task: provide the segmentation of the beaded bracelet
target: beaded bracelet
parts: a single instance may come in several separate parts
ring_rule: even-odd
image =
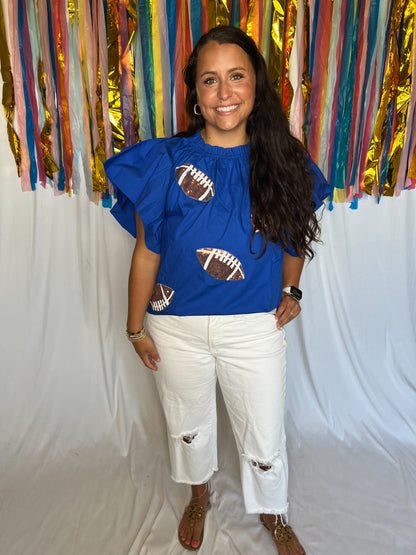
[[[133,342],[133,343],[141,340],[146,337],[145,329],[143,326],[138,332],[134,332],[132,333],[127,330],[126,331],[126,337],[127,337],[129,341]]]

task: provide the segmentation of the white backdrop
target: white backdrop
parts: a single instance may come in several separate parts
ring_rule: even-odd
[[[82,197],[54,197],[51,190],[22,194],[7,141],[3,114],[0,129],[1,194],[0,211],[0,367],[0,555],[172,555],[184,553],[176,539],[177,523],[189,496],[187,489],[170,481],[163,419],[150,370],[144,370],[124,336],[128,271],[133,242],[107,211]],[[305,268],[301,284],[304,294],[302,317],[286,328],[289,346],[287,428],[290,463],[290,517],[309,555],[414,555],[416,548],[416,414],[415,269],[416,251],[416,192],[405,192],[398,198],[360,201],[357,212],[342,204],[323,214],[323,242],[314,261]],[[201,555],[255,555],[275,552],[271,539],[253,516],[244,515],[238,473],[238,461],[223,404],[220,397],[220,470],[212,480],[213,493]]]

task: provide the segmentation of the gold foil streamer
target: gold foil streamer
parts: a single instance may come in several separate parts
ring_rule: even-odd
[[[397,90],[397,120],[391,149],[386,182],[383,192],[385,196],[392,196],[396,185],[400,162],[405,137],[407,116],[410,99],[412,80],[412,46],[414,42],[414,22],[416,7],[416,2],[408,2],[405,11],[403,19],[403,31],[401,55],[399,84]],[[409,122],[409,126],[413,122]]]
[[[230,15],[227,0],[217,0],[216,5],[216,25],[229,25],[230,23]],[[235,1],[240,1],[238,0],[232,0]]]
[[[3,87],[2,102],[5,114],[7,125],[7,131],[10,147],[14,157],[19,178],[21,175],[21,151],[19,138],[13,126],[14,112],[15,102],[13,80],[11,69],[10,56],[7,41],[4,18],[2,1],[0,0],[0,52],[1,70],[3,82]]]
[[[125,0],[127,13],[128,13],[129,32],[130,40],[130,45],[133,38],[135,32],[137,28],[137,13],[136,0]]]
[[[75,16],[78,24],[79,22],[79,11],[78,4],[77,0],[68,0],[68,12],[72,26],[74,25],[75,18]]]
[[[416,180],[416,147],[413,152],[413,156],[410,164],[408,174],[408,178],[415,180]]]
[[[258,34],[258,29],[255,24],[258,17],[258,7],[256,4],[256,0],[250,0],[248,9],[247,18],[247,29],[246,33],[256,42],[257,46],[259,37]]]
[[[60,170],[51,154],[51,136],[53,121],[47,106],[46,96],[45,73],[43,69],[43,65],[41,60],[39,60],[38,67],[38,80],[39,88],[41,93],[43,108],[45,116],[45,122],[41,131],[40,138],[41,136],[41,147],[43,155],[42,159],[47,177],[53,180],[53,173]]]
[[[284,30],[284,9],[285,1],[273,0],[272,22],[271,31],[271,38],[268,69],[270,78],[276,90],[281,98],[282,93],[282,78],[283,56]]]
[[[214,28],[216,25],[217,2],[217,0],[207,0],[207,5],[208,25],[208,29]]]
[[[106,193],[106,176],[103,164],[106,158],[104,145],[105,143],[105,135],[103,118],[102,103],[101,73],[99,64],[97,64],[97,78],[96,101],[95,109],[98,129],[100,140],[95,148],[93,160],[92,159],[93,167],[93,172],[92,176],[93,180],[93,192]]]
[[[293,97],[293,90],[289,78],[289,66],[296,29],[297,13],[297,0],[286,1],[284,0],[273,0],[273,5],[271,35],[270,53],[269,62],[269,75],[282,101],[285,112],[288,118],[290,117],[290,108]],[[305,111],[308,102],[311,88],[308,69],[305,64],[302,86],[305,104]],[[308,30],[309,24],[308,11],[305,1],[305,14],[304,19],[305,23],[304,27]],[[308,36],[306,33],[305,40],[305,46],[308,47]],[[307,57],[304,64],[308,63]]]
[[[119,62],[119,48],[118,43],[119,31],[118,8],[118,4],[117,0],[108,0],[107,9],[107,34],[108,56],[108,70],[109,112],[113,135],[114,143],[114,152],[120,152],[125,146],[121,110],[120,85]]]
[[[397,32],[403,12],[404,0],[395,0],[393,6],[392,12],[390,38],[387,65],[383,81],[383,87],[373,135],[367,156],[366,168],[364,174],[363,188],[366,193],[371,195],[375,186],[379,196],[380,194],[379,164],[386,133],[386,127],[389,107],[394,98],[397,94],[400,77],[400,68],[397,39]]]

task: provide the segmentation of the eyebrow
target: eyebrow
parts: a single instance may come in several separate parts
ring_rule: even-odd
[[[243,67],[235,67],[228,70],[228,73],[231,73],[238,70],[241,71],[241,70],[246,71],[247,71],[247,68]],[[218,72],[211,70],[213,71],[206,71],[199,76],[202,77],[208,74],[212,75],[212,74],[216,75],[217,73]]]

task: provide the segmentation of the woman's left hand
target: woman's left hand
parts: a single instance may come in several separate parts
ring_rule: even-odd
[[[281,302],[276,312],[275,316],[277,324],[276,324],[278,329],[282,328],[283,326],[287,324],[299,315],[301,311],[300,303],[290,295],[283,292]]]

